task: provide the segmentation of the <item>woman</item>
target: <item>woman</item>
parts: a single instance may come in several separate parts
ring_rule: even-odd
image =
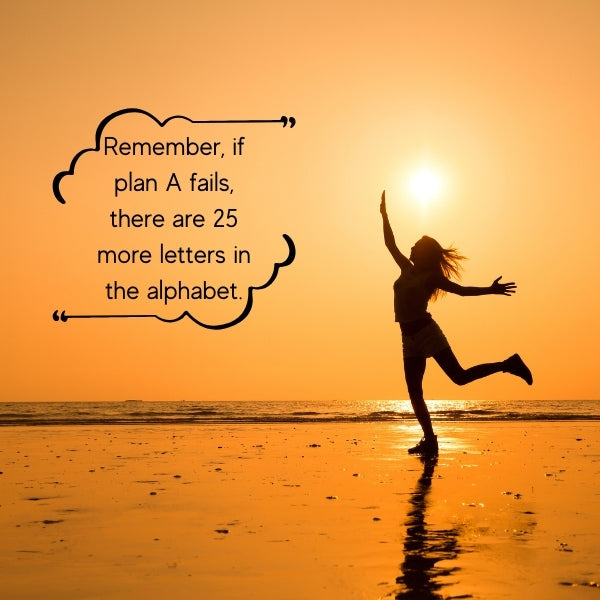
[[[424,433],[423,439],[414,447],[409,449],[409,453],[427,455],[438,454],[437,437],[434,433],[428,409],[424,401],[422,384],[427,358],[432,356],[453,382],[462,385],[498,372],[506,372],[523,378],[530,386],[533,382],[531,372],[517,353],[503,362],[481,364],[465,369],[461,367],[442,331],[427,311],[428,302],[446,292],[457,294],[461,296],[475,296],[491,294],[512,295],[516,289],[515,283],[500,283],[500,276],[488,287],[467,287],[450,280],[451,276],[459,277],[460,261],[464,259],[454,248],[443,249],[435,239],[424,236],[412,247],[409,259],[405,257],[397,247],[387,214],[384,191],[382,195],[380,209],[383,220],[383,229],[385,244],[402,272],[394,284],[394,299],[395,319],[400,325],[402,336],[405,378],[412,407]]]

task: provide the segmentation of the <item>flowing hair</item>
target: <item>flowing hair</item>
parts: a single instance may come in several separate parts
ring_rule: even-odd
[[[452,247],[444,248],[434,239],[424,235],[422,239],[427,246],[429,253],[429,257],[427,261],[427,267],[437,274],[442,276],[447,279],[461,279],[461,274],[462,268],[461,262],[467,258],[460,254],[456,247]],[[436,287],[431,294],[431,300],[434,301],[443,296],[446,292],[441,289]]]

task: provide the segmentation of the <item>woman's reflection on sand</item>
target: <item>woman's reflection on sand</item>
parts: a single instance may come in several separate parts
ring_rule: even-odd
[[[437,462],[437,456],[422,457],[423,469],[411,498],[406,523],[406,537],[404,545],[404,561],[401,566],[402,575],[395,580],[403,586],[395,597],[404,599],[439,600],[445,597],[438,592],[442,587],[453,582],[446,579],[459,568],[450,566],[445,562],[444,566],[439,566],[437,562],[455,560],[460,551],[458,542],[460,533],[457,528],[445,529],[427,529],[426,517],[427,502],[432,479]]]

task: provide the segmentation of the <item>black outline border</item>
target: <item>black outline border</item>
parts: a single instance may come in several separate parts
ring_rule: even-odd
[[[226,329],[239,323],[247,317],[253,307],[253,291],[268,288],[276,279],[280,268],[290,265],[294,261],[296,254],[295,244],[290,236],[282,234],[288,246],[288,256],[284,261],[275,263],[271,276],[266,283],[260,286],[249,286],[246,305],[240,316],[228,323],[215,325],[204,323],[195,318],[189,311],[185,311],[173,319],[168,319],[155,314],[67,315],[65,311],[60,312],[56,309],[51,316],[55,322],[66,322],[70,319],[125,318],[155,318],[163,322],[170,323],[178,322],[186,317],[203,328],[214,330]],[[99,152],[102,134],[109,122],[122,115],[133,113],[142,114],[150,118],[162,128],[172,119],[183,119],[193,124],[257,123],[282,123],[284,128],[289,124],[292,129],[295,125],[297,120],[293,117],[282,116],[278,119],[232,120],[194,120],[182,115],[175,115],[161,121],[149,112],[138,108],[126,108],[112,113],[101,121],[96,130],[94,147],[81,150],[73,157],[68,170],[59,172],[54,178],[52,186],[54,197],[62,204],[67,204],[60,191],[60,185],[64,177],[73,175],[79,158],[88,152]]]

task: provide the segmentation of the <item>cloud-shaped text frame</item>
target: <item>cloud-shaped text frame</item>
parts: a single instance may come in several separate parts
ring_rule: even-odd
[[[259,286],[249,286],[246,304],[239,316],[229,322],[220,324],[211,324],[203,323],[186,310],[176,317],[169,319],[156,314],[120,314],[74,315],[68,314],[64,311],[55,310],[52,316],[55,321],[65,322],[70,319],[77,318],[93,319],[98,318],[155,318],[163,322],[172,323],[180,321],[186,317],[202,327],[213,330],[226,329],[239,323],[247,317],[253,307],[253,292],[269,287],[276,279],[280,268],[290,265],[294,261],[296,253],[295,244],[290,236],[283,234],[284,239],[288,247],[288,254],[285,260],[275,263],[270,278],[263,284]],[[277,119],[227,120],[194,120],[182,115],[171,116],[162,121],[149,112],[138,108],[125,108],[110,114],[101,121],[96,130],[94,147],[81,150],[73,157],[68,170],[59,172],[53,179],[53,193],[56,199],[62,204],[67,204],[60,190],[61,181],[66,177],[74,175],[78,160],[87,152],[100,152],[102,134],[107,125],[113,120],[123,115],[134,113],[145,115],[162,128],[170,121],[176,119],[184,119],[192,124],[245,123],[282,123],[284,128],[289,124],[292,129],[296,122],[295,118],[283,116]]]

